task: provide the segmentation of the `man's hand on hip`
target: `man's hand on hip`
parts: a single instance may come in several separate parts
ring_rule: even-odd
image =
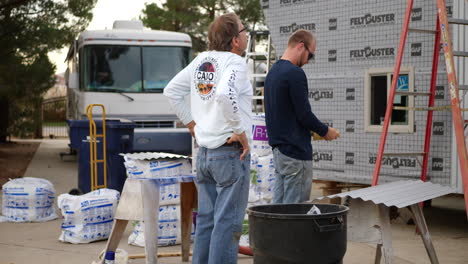
[[[240,157],[240,160],[244,160],[244,159],[249,152],[249,146],[247,137],[245,132],[244,132],[240,134],[235,134],[233,133],[231,137],[228,139],[227,143],[239,142],[242,146],[242,151],[243,151]]]
[[[189,130],[192,137],[196,137],[195,136],[194,128],[196,124],[195,121],[192,121],[188,123],[187,122],[186,126]]]

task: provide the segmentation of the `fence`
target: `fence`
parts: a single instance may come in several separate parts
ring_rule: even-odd
[[[57,97],[44,100],[42,107],[42,135],[47,138],[69,137],[68,136],[66,120],[66,111],[67,97]]]

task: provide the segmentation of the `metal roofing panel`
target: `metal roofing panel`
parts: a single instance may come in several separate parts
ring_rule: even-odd
[[[389,207],[394,206],[401,208],[448,194],[454,191],[452,188],[419,180],[414,181],[410,180],[405,181],[400,181],[389,183],[379,185],[348,192],[316,198],[315,200],[321,200],[327,198],[334,198],[338,197],[342,198],[349,197],[356,199],[359,198],[365,201],[371,201],[376,204],[383,204]]]
[[[119,155],[126,157],[136,160],[145,160],[164,159],[190,159],[190,157],[182,155],[160,152],[143,152],[141,153],[122,153]]]

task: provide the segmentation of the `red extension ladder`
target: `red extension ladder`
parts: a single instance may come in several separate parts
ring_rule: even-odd
[[[409,0],[407,6],[406,12],[400,39],[397,57],[396,59],[390,93],[388,99],[385,116],[376,163],[373,175],[372,186],[377,185],[383,157],[386,139],[393,109],[398,110],[423,110],[427,111],[424,151],[419,153],[398,153],[402,155],[422,156],[423,160],[422,165],[421,180],[426,181],[430,146],[433,111],[440,110],[445,107],[434,107],[435,92],[440,45],[442,43],[448,82],[448,86],[451,102],[451,108],[456,138],[457,148],[460,164],[464,194],[466,211],[468,217],[468,160],[467,151],[464,134],[464,122],[461,114],[458,85],[455,72],[454,61],[454,56],[468,56],[468,52],[453,52],[449,28],[449,23],[464,25],[468,25],[467,20],[453,19],[447,19],[446,5],[444,0],[436,0],[437,8],[437,21],[435,30],[413,29],[409,28],[409,24],[414,0]],[[423,93],[401,92],[396,91],[405,44],[408,31],[420,33],[428,33],[435,34],[430,93]],[[424,95],[429,95],[428,107],[423,109],[407,107],[393,107],[395,94],[404,94],[409,96]],[[395,153],[386,155],[397,155]]]

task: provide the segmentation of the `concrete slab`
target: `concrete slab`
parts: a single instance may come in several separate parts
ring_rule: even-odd
[[[106,242],[102,241],[86,244],[73,245],[59,242],[58,238],[60,233],[61,219],[43,223],[0,223],[0,264],[21,264],[25,263],[46,264],[86,264],[96,260],[98,255],[103,249]],[[466,219],[462,195],[450,195],[433,201],[433,206],[424,210],[429,229],[431,233],[440,263],[459,264],[467,263],[468,255],[468,223]],[[67,151],[68,140],[43,140],[25,175],[29,177],[36,177],[48,179],[54,184],[57,194],[65,193],[77,186],[77,161],[61,161],[58,153]],[[424,263],[430,263],[420,238],[415,232],[415,226],[395,222],[392,226],[393,238],[393,245],[396,255],[395,264]],[[375,249],[374,245],[355,243],[349,242],[347,253],[344,259],[344,263],[351,264],[374,263]],[[137,254],[145,252],[143,248],[127,245],[127,239],[132,230],[131,224],[129,225],[119,246],[131,254]],[[169,264],[182,263],[180,257],[172,257],[168,258],[160,258],[158,263]],[[171,247],[161,247],[159,252],[171,252],[180,251],[180,245]],[[238,263],[243,264],[253,264],[253,258],[246,256],[240,256]],[[144,263],[143,258],[129,261],[130,264],[137,264]],[[320,190],[313,188],[313,197],[321,196]]]

